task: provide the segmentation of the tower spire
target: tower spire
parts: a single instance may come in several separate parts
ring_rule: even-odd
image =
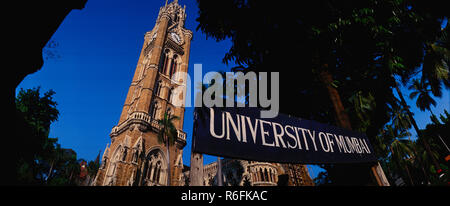
[[[178,4],[178,0],[174,0],[172,3]],[[165,5],[166,7],[168,3],[168,0],[166,0]]]
[[[100,149],[99,152],[94,162],[96,165],[99,165],[100,161],[100,157],[101,151]]]

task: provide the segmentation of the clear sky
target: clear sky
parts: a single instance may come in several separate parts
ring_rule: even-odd
[[[153,29],[160,7],[164,5],[165,0],[152,0],[148,1],[140,0],[89,0],[83,10],[73,10],[66,18],[53,36],[51,40],[57,42],[58,46],[52,49],[60,57],[47,59],[40,71],[26,77],[16,90],[41,86],[41,93],[53,88],[56,93],[54,97],[58,104],[57,108],[60,112],[59,120],[51,125],[50,137],[57,137],[62,147],[75,149],[79,157],[88,160],[94,160],[100,151],[104,151],[106,144],[110,142],[109,134],[113,126],[117,124],[134,72],[143,42],[144,33]],[[203,73],[210,71],[228,71],[233,65],[226,65],[222,63],[222,59],[231,46],[230,40],[217,42],[196,30],[198,24],[195,20],[198,15],[198,10],[195,0],[180,0],[179,5],[186,5],[187,13],[186,27],[194,32],[194,37],[191,43],[191,49],[189,65],[189,74],[193,77],[193,65],[198,63],[203,65]],[[184,130],[187,134],[188,143],[184,150],[183,160],[184,164],[189,165],[193,122],[193,108],[186,108],[184,120]],[[429,112],[420,112],[415,106],[415,102],[406,98],[414,113],[420,128],[424,128],[429,121]],[[438,103],[437,107],[433,109],[435,114],[441,113],[446,107],[449,111],[449,91],[445,90],[442,99],[436,99]],[[321,168],[309,166],[310,172],[314,178]],[[205,156],[205,164],[215,161],[217,157]],[[404,87],[403,94],[410,94]]]

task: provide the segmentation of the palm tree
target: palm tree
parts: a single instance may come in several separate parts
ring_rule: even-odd
[[[400,103],[402,107],[402,110],[404,110],[407,112],[408,118],[413,127],[416,132],[419,139],[422,135],[421,136],[421,131],[418,126],[417,123],[414,118],[409,106],[406,102],[400,89],[397,82],[395,82],[395,89],[400,98]],[[417,152],[416,148],[417,144],[413,148],[415,154],[417,154],[417,159],[425,176],[425,181],[428,182],[428,177],[427,173],[424,168],[425,161],[423,157]],[[425,147],[425,149],[428,153],[429,154],[431,153],[431,149],[429,146],[427,141],[422,141]]]
[[[53,156],[51,162],[50,168],[47,175],[46,183],[48,183],[51,178],[53,174],[53,170],[54,170],[56,165],[60,162],[64,155],[63,151],[60,146],[60,144],[56,144],[56,146],[57,147],[53,148],[52,155]],[[57,140],[58,139],[54,139],[55,143]]]
[[[332,75],[329,71],[328,68],[328,64],[323,64],[323,68],[320,72],[319,77],[324,86],[327,90],[328,91],[328,95],[333,105],[333,109],[334,109],[337,121],[337,125],[349,130],[352,130],[350,119],[343,105],[339,92],[336,88],[332,86],[333,80],[334,82]]]
[[[390,147],[391,153],[391,157],[397,165],[400,171],[402,167],[404,167],[408,177],[411,185],[414,185],[408,165],[408,164],[413,156],[414,158],[413,153],[411,149],[411,143],[409,140],[397,138],[391,143]]]
[[[413,99],[417,97],[416,104],[417,107],[422,111],[429,110],[431,113],[431,105],[435,106],[436,105],[436,101],[432,98],[430,94],[432,90],[433,89],[429,88],[430,84],[422,80],[417,79],[413,79],[413,83],[409,88],[409,89],[414,91],[409,95],[410,99]]]
[[[407,112],[410,122],[414,128],[417,133],[418,135],[419,133],[419,129],[415,120],[413,117],[413,115],[409,108],[410,108],[408,104],[407,104],[399,87],[397,82],[395,82],[395,89],[400,98],[400,102],[402,106],[402,110],[405,110]]]
[[[444,84],[446,88],[450,88],[450,40],[449,36],[450,32],[450,24],[447,20],[446,26],[437,34],[435,39],[432,39],[425,43],[425,52],[423,60],[421,81],[415,79],[409,89],[415,89],[410,95],[411,100],[417,96],[418,96],[416,104],[421,111],[429,110],[433,116],[434,115],[430,108],[431,104],[435,107],[436,103],[429,93],[431,92],[435,97],[442,97],[442,89],[441,85]],[[427,140],[423,137],[422,141],[426,152],[430,157],[437,171],[441,170],[439,165]],[[421,137],[420,132],[415,125],[416,131],[419,137]]]
[[[80,172],[80,162],[83,161],[82,159],[78,160],[77,161],[76,156],[72,155],[74,156],[69,157],[69,158],[66,163],[66,174],[68,177],[66,176],[68,181],[67,184],[71,185],[73,184],[73,180],[74,176],[77,176]]]
[[[157,121],[160,127],[160,129],[158,135],[158,141],[159,143],[163,143],[166,145],[167,157],[167,164],[168,174],[167,185],[170,186],[171,173],[170,172],[170,156],[169,147],[174,145],[178,133],[176,128],[174,125],[173,121],[177,119],[179,119],[179,117],[170,115],[167,111],[164,114],[164,115],[163,119]]]
[[[334,109],[338,125],[348,129],[352,126],[359,129],[358,123],[351,122],[344,106],[348,107],[345,101],[339,99],[346,97],[346,93],[352,92],[360,87],[337,90],[332,87],[333,79],[342,80],[344,75],[344,68],[352,68],[352,63],[358,66],[372,64],[372,55],[385,56],[388,51],[400,56],[409,63],[395,62],[395,66],[402,69],[395,72],[391,69],[373,71],[367,70],[376,74],[376,82],[383,84],[387,82],[389,74],[408,74],[424,61],[423,55],[424,41],[435,42],[436,29],[440,25],[433,24],[439,14],[428,8],[423,10],[421,4],[411,3],[408,8],[403,1],[390,1],[381,7],[373,1],[363,5],[354,7],[326,5],[328,7],[290,7],[296,9],[317,9],[316,12],[324,12],[320,20],[306,16],[288,15],[286,19],[279,17],[291,13],[284,10],[280,13],[273,13],[261,12],[261,9],[273,10],[273,5],[268,5],[264,3],[246,3],[246,1],[233,1],[234,3],[215,5],[199,0],[199,29],[208,36],[212,37],[219,41],[230,38],[234,44],[224,58],[224,62],[233,61],[240,65],[244,65],[261,70],[265,68],[283,68],[283,63],[288,62],[290,56],[284,52],[284,48],[294,48],[297,42],[309,53],[305,55],[299,55],[295,52],[296,58],[306,57],[306,61],[316,58],[318,62],[304,68],[326,67],[323,72],[311,72],[308,68],[301,71],[306,80],[315,79],[309,77],[319,77],[326,88]],[[376,109],[371,122],[372,127],[376,127],[374,131],[378,131],[388,118],[384,111],[385,104],[389,99],[390,93],[375,91]],[[298,41],[292,41],[286,47],[270,44],[265,41],[265,36],[272,38],[283,31],[290,30],[297,28]],[[397,43],[401,40],[410,38],[416,42],[404,41],[408,44],[416,43],[415,47],[411,47],[404,51],[407,45]],[[384,14],[394,14],[390,17],[396,21],[386,21],[378,15],[382,10]],[[364,11],[369,18],[358,16],[354,18],[346,18],[356,16],[346,12],[360,12]],[[362,27],[370,31],[369,35],[353,35]],[[361,43],[368,43],[367,46],[361,46],[351,43],[356,41],[362,36],[366,36],[370,39],[361,39]],[[407,112],[411,122],[420,137],[420,132],[410,112]],[[357,79],[364,79],[363,83],[370,82],[358,75],[352,75],[351,81],[357,82]],[[313,90],[318,87],[311,86],[310,81],[303,81],[307,90]],[[226,10],[235,12],[237,16],[229,17],[222,14]],[[302,89],[300,82],[295,82],[296,90]],[[362,84],[369,88],[385,88],[367,84]],[[322,52],[311,52],[314,48],[319,48]],[[253,20],[258,18],[262,20],[255,24]],[[333,24],[334,19],[339,19],[339,23]],[[407,105],[402,103],[403,107],[409,111]],[[257,35],[260,34],[267,34],[272,31],[272,35]],[[368,51],[367,55],[361,55],[364,51]],[[291,97],[293,93],[288,93],[287,98]],[[337,65],[346,65],[338,69]],[[217,25],[217,21],[224,24]],[[428,56],[433,53],[427,51]],[[351,69],[352,73],[359,74]],[[294,81],[281,81],[285,83]],[[360,62],[355,60],[365,59]],[[300,79],[296,75],[295,80]],[[297,108],[297,104],[291,108]],[[365,113],[366,110],[359,110]],[[246,12],[241,12],[244,8]],[[279,51],[283,51],[280,56]],[[280,97],[284,97],[281,93]]]
[[[425,44],[425,53],[423,61],[422,72],[422,81],[429,83],[430,89],[434,96],[441,97],[442,95],[441,87],[442,83],[448,88],[450,88],[450,74],[449,70],[450,62],[450,40],[449,36],[450,32],[449,22],[447,22],[446,26],[437,34],[436,39],[433,39]]]
[[[416,104],[417,107],[422,111],[428,110],[430,111],[432,115],[434,115],[432,111],[431,110],[431,105],[435,106],[436,105],[436,101],[431,97],[430,93],[434,94],[433,89],[432,89],[428,87],[432,87],[430,83],[425,82],[422,77],[422,80],[415,79],[414,78],[413,83],[409,88],[409,89],[414,91],[409,95],[410,99],[413,99],[417,97]],[[440,170],[440,166],[437,161],[435,157],[431,154],[433,154],[430,146],[427,140],[423,138],[423,143],[426,151],[430,156],[433,163],[436,169],[436,170]],[[421,132],[416,129],[416,131],[419,137]]]
[[[441,168],[439,164],[436,160],[439,159],[439,154],[435,150],[431,150],[429,152],[424,146],[423,148],[421,142],[425,146],[424,142],[426,141],[428,145],[432,146],[432,147],[436,148],[439,146],[428,139],[428,140],[425,138],[430,138],[422,134],[422,137],[417,140],[416,148],[417,148],[418,153],[421,157],[427,169],[428,168],[429,168],[429,172],[433,173],[437,172]],[[426,180],[428,181],[433,182],[431,181],[437,177],[430,177],[430,178]]]
[[[392,125],[387,125],[383,131],[381,137],[382,140],[389,150],[390,152],[389,158],[393,164],[393,166],[398,167],[397,171],[401,171],[404,168],[411,185],[414,185],[408,166],[408,160],[414,159],[414,153],[412,152],[411,141],[406,139],[405,137],[411,135],[404,129],[397,129],[391,126]]]
[[[408,115],[407,108],[402,107],[398,105],[392,105],[396,108],[393,108],[391,115],[392,117],[392,121],[394,128],[400,129],[402,130],[406,130],[411,128],[411,123],[410,119]],[[409,140],[411,140],[410,137],[411,136],[408,136]]]

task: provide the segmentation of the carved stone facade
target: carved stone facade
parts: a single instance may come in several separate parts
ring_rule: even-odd
[[[143,45],[137,65],[122,111],[118,124],[114,126],[110,134],[111,144],[107,145],[102,158],[102,163],[95,179],[93,185],[117,185],[121,186],[132,185],[166,185],[170,182],[170,185],[181,185],[183,165],[182,157],[183,149],[186,144],[186,134],[182,131],[185,107],[183,107],[185,86],[190,50],[190,43],[192,39],[193,32],[184,28],[186,16],[186,8],[179,5],[177,0],[171,3],[161,7],[154,28],[145,34]],[[165,112],[180,117],[173,122],[178,132],[177,138],[174,145],[167,148],[165,144],[159,142],[157,137],[160,127],[157,121],[163,117]],[[170,181],[167,174],[170,167]],[[170,156],[169,165],[166,161]]]
[[[310,176],[306,165],[295,164],[285,164],[261,162],[230,159],[222,159],[222,178],[224,186],[279,186],[277,185],[286,186],[313,186],[314,184]],[[218,166],[217,161],[203,166],[203,173],[196,173],[202,175],[201,180],[194,183],[187,179],[191,178],[189,169],[183,173],[183,178],[182,182],[198,185],[207,186],[213,186],[217,185],[217,174]]]

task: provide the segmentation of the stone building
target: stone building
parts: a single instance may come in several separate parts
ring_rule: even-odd
[[[103,155],[100,168],[94,181],[93,185],[140,185],[144,186],[159,185],[179,185],[182,176],[183,164],[182,157],[183,149],[186,144],[186,134],[182,131],[184,114],[185,109],[183,105],[185,86],[190,50],[190,45],[193,35],[192,31],[184,28],[186,16],[186,8],[179,5],[177,0],[170,3],[166,3],[160,10],[154,28],[144,35],[144,42],[131,84],[117,125],[113,127],[110,134],[111,143],[107,145]],[[160,126],[157,121],[166,113],[180,118],[173,122],[178,132],[174,145],[167,148],[165,144],[159,142],[157,137]],[[166,162],[169,157],[169,166]],[[168,178],[168,169],[170,173]]]
[[[294,164],[285,164],[251,161],[231,159],[221,159],[222,169],[222,180],[224,186],[313,186],[314,184],[310,176],[306,165]],[[201,177],[195,185],[208,186],[214,186],[218,185],[217,179],[218,163],[214,162],[210,164],[204,165],[201,173],[197,172]],[[192,168],[190,170],[186,170],[183,174],[182,181],[189,185],[191,178],[196,178],[190,175]]]

